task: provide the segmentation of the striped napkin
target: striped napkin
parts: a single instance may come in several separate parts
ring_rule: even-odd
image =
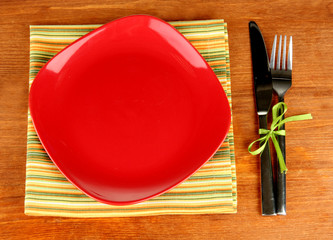
[[[231,124],[230,130],[225,141],[215,155],[199,170],[187,180],[171,190],[159,196],[141,203],[127,206],[112,206],[95,201],[84,194],[70,183],[60,172],[50,159],[41,144],[33,126],[29,112],[28,117],[28,126],[26,178],[25,214],[30,215],[76,217],[108,217],[141,216],[173,214],[235,213],[237,209],[236,175],[233,134],[233,125]],[[223,20],[205,20],[203,21],[178,21],[169,22],[185,36],[207,61],[214,71],[225,90],[231,106],[230,70],[227,26]],[[30,71],[29,86],[33,81],[36,75],[43,65],[57,53],[75,40],[102,25],[40,25],[38,26],[30,26]]]

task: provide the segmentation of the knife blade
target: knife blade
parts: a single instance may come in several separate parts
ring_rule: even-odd
[[[262,34],[258,26],[254,21],[250,21],[249,26],[251,49],[253,73],[257,113],[259,118],[259,128],[267,129],[267,115],[269,111],[272,99],[273,90],[272,87],[272,80],[266,48]],[[273,181],[272,165],[269,145],[268,143],[260,156],[261,160],[261,187],[262,215],[276,215]]]

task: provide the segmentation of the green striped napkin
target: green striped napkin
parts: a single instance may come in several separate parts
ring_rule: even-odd
[[[233,134],[233,126],[232,123],[227,138],[218,151],[205,165],[187,180],[171,190],[159,196],[141,203],[128,206],[111,206],[96,201],[88,197],[70,183],[60,172],[47,155],[40,142],[34,128],[29,113],[28,120],[28,129],[26,179],[25,214],[30,215],[77,217],[107,217],[130,216],[141,216],[171,214],[197,214],[220,213],[235,213],[237,209],[236,175]],[[223,20],[206,20],[202,21],[185,21],[169,22],[185,36],[207,61],[214,71],[221,83],[228,97],[231,106],[230,72],[227,25]],[[36,75],[46,62],[62,49],[77,39],[101,25],[65,25],[47,26],[30,26],[30,75],[29,86],[33,81]]]

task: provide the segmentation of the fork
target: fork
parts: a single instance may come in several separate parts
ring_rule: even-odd
[[[277,59],[276,58],[276,53],[277,35],[275,35],[270,62],[271,73],[272,77],[273,89],[278,96],[278,102],[284,102],[284,96],[292,84],[292,37],[290,36],[288,51],[288,58],[286,59],[287,38],[288,37],[284,36],[283,49],[282,61],[281,62],[282,35],[280,35],[278,50]],[[276,181],[276,207],[278,215],[286,215],[286,177],[285,173],[281,173],[279,164],[277,164]],[[278,139],[280,148],[283,155],[285,161],[286,161],[285,142],[285,136],[279,136]],[[280,129],[284,130],[286,126],[282,125]]]

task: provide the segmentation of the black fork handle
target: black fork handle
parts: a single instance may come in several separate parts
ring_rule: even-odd
[[[269,144],[267,144],[262,153],[260,157],[261,159],[261,186],[262,208],[262,215],[276,215],[276,210],[273,183],[273,178],[272,165]],[[259,115],[259,124],[260,128],[267,129],[267,115]]]
[[[277,214],[280,215],[286,215],[286,175],[285,173],[281,173],[279,164],[277,164],[276,181],[276,198],[277,196],[276,202]],[[285,163],[286,163],[285,139],[285,136],[278,136],[278,140],[279,144]],[[279,97],[279,102],[284,102],[284,98],[283,97]],[[285,124],[280,127],[281,130],[285,130]]]

